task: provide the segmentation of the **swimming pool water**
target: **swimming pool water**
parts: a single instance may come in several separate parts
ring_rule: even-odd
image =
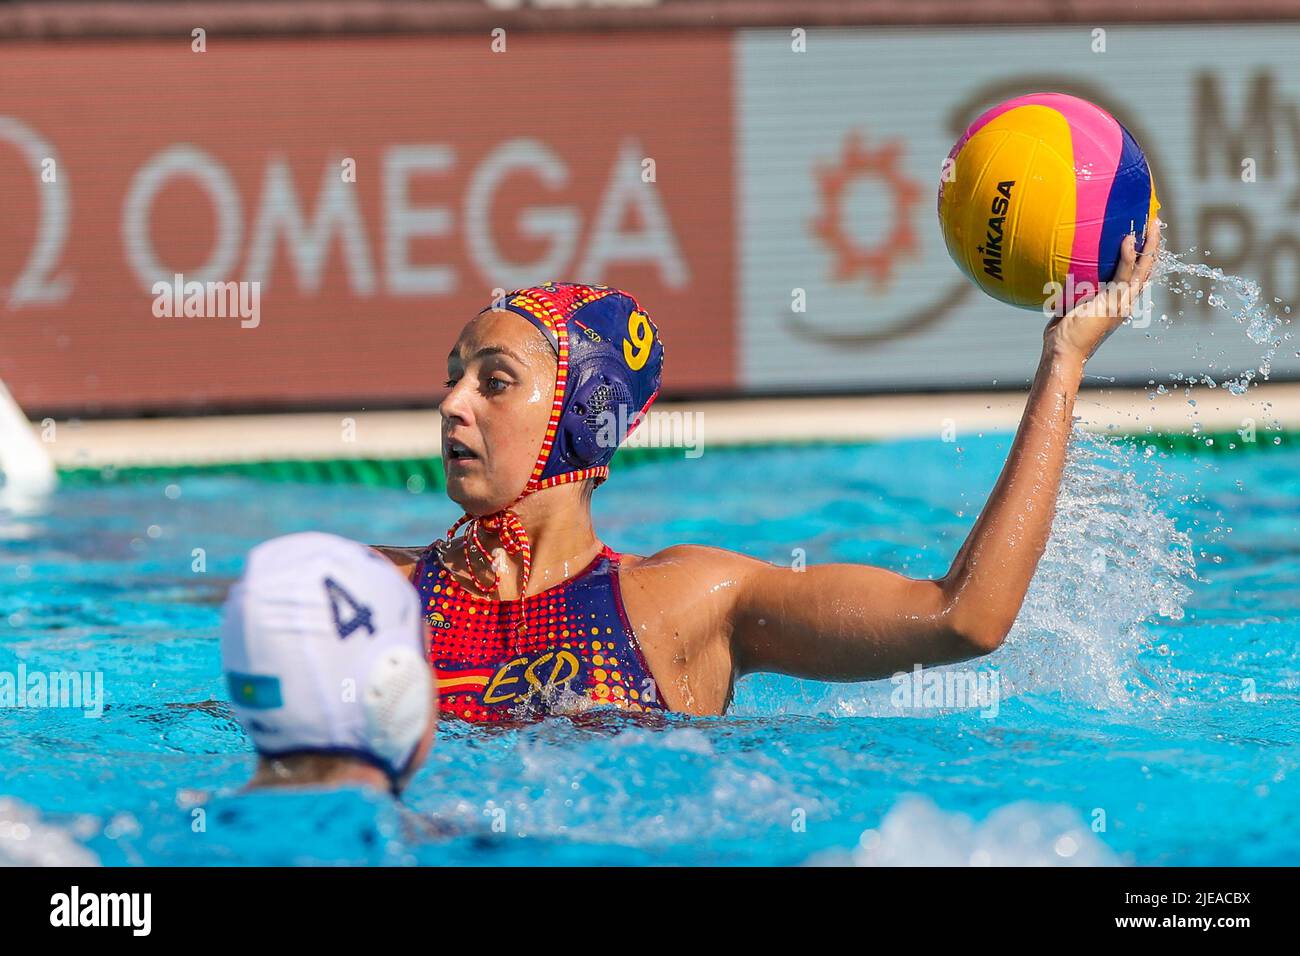
[[[407,812],[361,792],[237,795],[254,760],[223,699],[217,639],[220,604],[249,547],[270,536],[317,528],[376,543],[428,543],[458,515],[442,494],[196,476],[183,481],[65,489],[29,513],[0,513],[0,672],[101,671],[106,705],[97,719],[72,708],[9,709],[0,716],[0,861],[126,864],[318,863],[589,864],[1011,863],[1284,864],[1300,861],[1300,641],[1300,453],[1285,448],[1209,457],[1181,456],[1077,440],[1052,541],[1016,629],[998,654],[960,666],[999,680],[997,707],[899,708],[893,684],[829,685],[765,676],[743,680],[730,715],[635,724],[615,717],[497,730],[445,723],[432,758],[406,794]],[[724,452],[624,469],[594,496],[597,529],[615,549],[644,554],[681,541],[728,547],[780,563],[863,560],[917,575],[942,575],[993,484],[1010,439],[999,434],[959,440]],[[429,832],[430,817],[451,832]]]

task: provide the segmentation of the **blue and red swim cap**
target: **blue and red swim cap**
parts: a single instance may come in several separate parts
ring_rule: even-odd
[[[468,523],[467,540],[487,558],[478,535],[480,527],[497,532],[506,551],[523,555],[521,590],[526,587],[531,564],[531,550],[521,522],[510,508],[525,496],[537,490],[591,477],[599,484],[607,478],[613,454],[656,399],[660,389],[664,351],[656,325],[630,294],[607,286],[554,282],[512,292],[482,311],[497,309],[516,312],[540,330],[557,354],[557,371],[552,408],[543,442],[526,487],[511,506],[487,516],[464,515],[447,531],[449,540],[462,525]],[[497,581],[488,586],[476,581],[485,590],[495,589]]]

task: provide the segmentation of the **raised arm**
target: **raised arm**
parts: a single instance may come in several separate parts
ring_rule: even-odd
[[[731,651],[736,672],[772,671],[828,680],[872,680],[920,664],[949,663],[991,652],[999,646],[1014,623],[1049,536],[1072,424],[1072,413],[1086,360],[1129,314],[1152,270],[1159,245],[1159,222],[1151,220],[1140,256],[1135,254],[1133,238],[1126,239],[1116,277],[1100,294],[1047,325],[1042,356],[1008,459],[986,505],[946,575],[940,580],[915,580],[877,568],[850,564],[819,565],[802,570],[750,565],[732,610]]]

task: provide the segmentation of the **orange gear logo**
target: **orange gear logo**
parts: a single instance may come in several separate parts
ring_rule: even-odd
[[[834,257],[832,276],[836,281],[847,281],[859,276],[867,276],[877,283],[888,282],[896,259],[917,252],[918,244],[911,224],[912,208],[921,195],[921,187],[915,182],[904,177],[898,167],[904,145],[897,140],[884,143],[874,150],[866,146],[858,132],[847,136],[838,166],[821,166],[816,171],[821,197],[821,209],[813,225],[813,234],[828,245]],[[892,193],[893,226],[877,245],[866,247],[858,244],[844,226],[844,206],[849,189],[857,180],[876,179],[885,184]]]

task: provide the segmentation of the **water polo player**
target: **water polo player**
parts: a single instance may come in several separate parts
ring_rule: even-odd
[[[429,660],[427,630],[416,594],[388,562],[360,543],[328,534],[300,533],[269,540],[250,551],[242,577],[230,591],[224,610],[221,646],[224,670],[233,710],[255,745],[260,759],[250,788],[278,787],[359,786],[399,793],[426,758],[432,745],[438,715]]]
[[[865,681],[922,666],[956,662],[997,649],[1014,622],[1049,535],[1084,364],[1106,336],[1124,320],[1152,271],[1160,228],[1153,218],[1140,257],[1127,237],[1114,283],[1045,328],[1043,354],[1005,466],[980,516],[943,579],[917,580],[864,564],[828,564],[797,570],[719,548],[681,543],[647,557],[617,553],[601,541],[592,524],[589,502],[624,434],[610,435],[610,422],[635,422],[658,394],[664,352],[656,327],[630,294],[600,286],[550,284],[514,292],[467,323],[449,357],[449,392],[440,405],[447,493],[465,512],[443,539],[423,549],[380,547],[416,584],[428,624],[443,716],[478,722],[523,719],[598,706],[716,716],[726,711],[737,676],[760,671],[831,681]]]

